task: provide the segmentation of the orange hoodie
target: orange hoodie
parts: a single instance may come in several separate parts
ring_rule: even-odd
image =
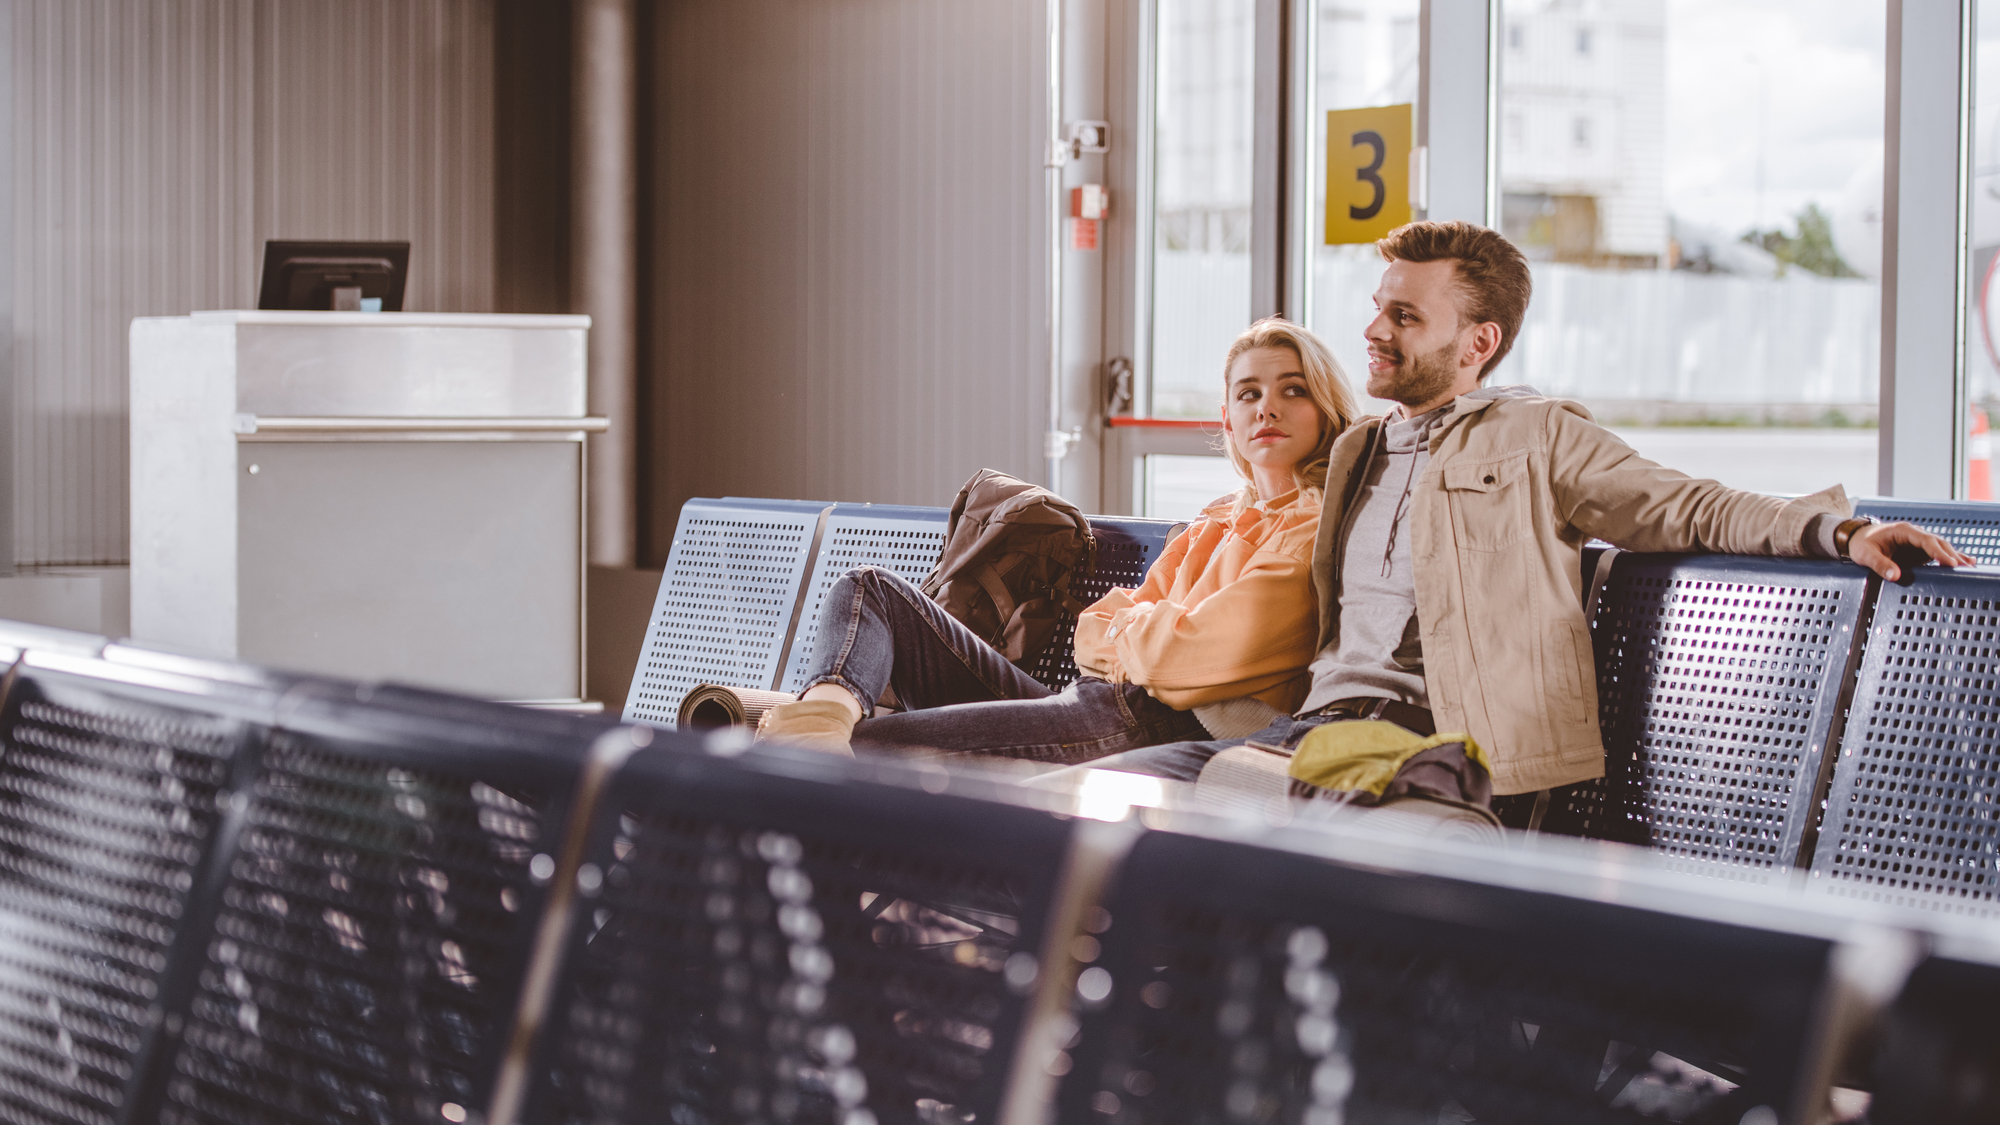
[[[1250,695],[1278,711],[1290,713],[1303,701],[1311,680],[1307,668],[1314,654],[1319,619],[1309,571],[1322,504],[1319,497],[1294,491],[1230,518],[1233,495],[1211,503],[1197,520],[1170,543],[1137,590],[1115,589],[1081,613],[1075,635],[1075,661],[1081,672],[1116,683],[1137,682],[1163,703],[1182,710]]]

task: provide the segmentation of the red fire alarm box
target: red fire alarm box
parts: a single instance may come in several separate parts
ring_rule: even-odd
[[[1071,235],[1070,245],[1073,250],[1092,251],[1100,248],[1100,224],[1108,209],[1108,193],[1102,185],[1086,184],[1072,188],[1070,200]]]

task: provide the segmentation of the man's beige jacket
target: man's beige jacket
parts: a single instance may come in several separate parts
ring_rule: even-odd
[[[1539,790],[1602,776],[1603,762],[1592,644],[1583,613],[1582,545],[1595,536],[1624,549],[1799,556],[1807,527],[1816,514],[1851,510],[1840,487],[1788,501],[1726,488],[1646,461],[1573,402],[1531,396],[1492,397],[1457,398],[1451,415],[1432,433],[1428,466],[1413,488],[1410,529],[1416,600],[1428,698],[1438,732],[1469,732],[1494,762],[1494,793],[1501,795]],[[1320,609],[1320,650],[1337,637],[1343,527],[1381,433],[1381,418],[1357,422],[1334,444],[1311,571]]]

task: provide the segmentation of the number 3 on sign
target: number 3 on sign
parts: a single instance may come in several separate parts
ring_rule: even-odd
[[[1413,106],[1397,105],[1328,112],[1325,244],[1333,245],[1371,242],[1413,219],[1409,181]]]

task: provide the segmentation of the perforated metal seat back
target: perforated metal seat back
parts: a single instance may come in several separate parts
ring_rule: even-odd
[[[236,754],[266,732],[275,697],[250,685],[215,685],[141,669],[118,669],[96,659],[36,652],[18,666],[0,725],[0,1118],[10,1122],[106,1124],[135,1117],[131,1104],[158,1043],[159,1015],[177,1003],[176,950],[186,945],[193,895],[211,861]]]
[[[694,499],[684,503],[623,714],[627,721],[672,727],[685,694],[701,683],[770,690],[777,681],[788,632],[826,503],[788,501]]]
[[[1141,839],[1096,924],[1101,950],[1076,985],[1086,1010],[1079,1044],[1053,1068],[1066,1072],[1058,1120],[1123,1123],[1300,1121],[1533,1123],[1543,1125],[1655,1120],[1787,1121],[1798,1098],[1829,943],[1821,939],[1389,869],[1347,867],[1285,851],[1158,833]]]
[[[825,597],[836,581],[853,569],[867,565],[886,569],[913,583],[920,585],[934,567],[942,549],[950,510],[935,508],[843,504],[835,506],[829,514],[807,585],[791,645],[781,689],[793,693],[804,689]]]
[[[1947,572],[1924,566],[1910,587],[1882,584],[1812,865],[1810,887],[1825,893],[1958,914],[2000,914],[2000,871],[1995,871],[2000,830],[1994,811],[2000,799],[2000,575]]]
[[[1176,532],[1185,525],[1165,520],[1096,516],[1090,522],[1098,545],[1095,568],[1088,575],[1078,575],[1072,583],[1071,594],[1083,607],[1094,603],[1115,587],[1137,588]],[[1036,680],[1057,691],[1065,687],[1080,674],[1074,662],[1074,618],[1066,621],[1030,672]]]
[[[1828,740],[1839,712],[1840,690],[1854,656],[1867,576],[1860,568],[1834,563],[1717,556],[1618,555],[1600,596],[1594,628],[1600,724],[1607,753],[1604,782],[1569,790],[1543,823],[1546,830],[1649,846],[1706,872],[1763,879],[1796,865],[1813,816]]]
[[[617,778],[605,806],[594,864],[603,885],[570,948],[527,1120],[550,1123],[782,1121],[841,1125],[991,1121],[1015,1049],[1069,826],[1041,812],[865,783],[832,768],[763,770],[748,760],[733,765],[683,747],[647,753]]]
[[[592,727],[564,717],[419,693],[330,686],[294,695],[246,785],[240,826],[215,905],[213,934],[193,964],[194,984],[178,1052],[168,1066],[156,1120],[172,1125],[462,1121],[481,1111],[514,1008],[583,749]]]
[[[2000,566],[2000,504],[1976,501],[1929,501],[1892,497],[1869,497],[1855,500],[1855,515],[1870,516],[1886,522],[1907,521],[1944,538],[1984,566]]]

